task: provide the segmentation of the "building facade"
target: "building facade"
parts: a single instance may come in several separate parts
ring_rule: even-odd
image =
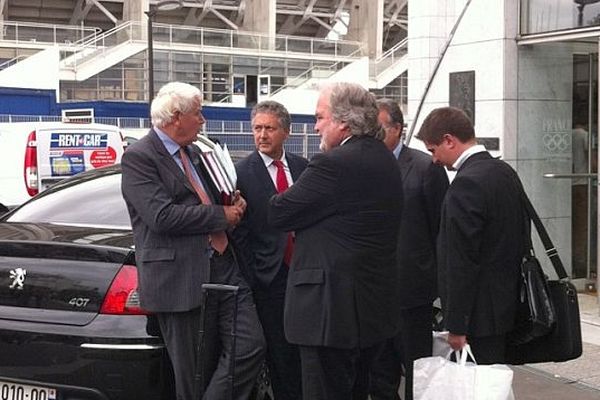
[[[453,105],[463,108],[473,117],[477,134],[486,146],[516,168],[561,257],[579,289],[594,289],[597,281],[598,237],[598,58],[600,31],[600,0],[448,0],[422,1],[414,0],[409,3],[409,30],[408,105],[409,117],[415,130],[431,108]],[[555,275],[536,236],[536,250],[550,275]]]

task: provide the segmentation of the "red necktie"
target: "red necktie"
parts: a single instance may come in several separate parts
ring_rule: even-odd
[[[274,160],[272,165],[275,165],[277,169],[276,178],[276,188],[278,193],[281,193],[288,189],[289,185],[285,172],[283,162],[279,160]],[[294,240],[291,231],[287,236],[287,241],[285,250],[284,255],[284,261],[287,266],[290,266],[293,250],[294,244]]]
[[[196,192],[202,203],[203,204],[208,205],[213,204],[208,195],[196,180],[191,172],[189,158],[183,148],[180,148],[179,152],[186,177]],[[224,231],[209,233],[209,238],[211,245],[218,253],[223,254],[227,247],[228,243],[227,236]]]

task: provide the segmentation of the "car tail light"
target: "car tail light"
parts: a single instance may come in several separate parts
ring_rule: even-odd
[[[140,307],[138,291],[138,282],[137,267],[130,265],[123,265],[115,277],[108,290],[100,311],[101,314],[119,314],[123,315],[140,314],[149,314]]]
[[[38,178],[37,151],[36,132],[32,131],[28,136],[26,149],[24,163],[24,178],[27,191],[30,196],[34,196],[39,193]]]

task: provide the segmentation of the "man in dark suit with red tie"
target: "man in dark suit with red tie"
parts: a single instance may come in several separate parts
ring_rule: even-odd
[[[457,171],[443,201],[437,247],[439,291],[444,315],[444,324],[449,333],[448,342],[455,351],[469,343],[478,364],[506,363],[506,336],[513,328],[519,295],[520,267],[525,251],[525,212],[521,196],[519,177],[509,164],[491,156],[482,145],[477,144],[473,124],[469,118],[462,110],[451,107],[442,107],[432,111],[423,122],[417,137],[424,141],[435,162]]]
[[[387,99],[378,100],[379,120],[386,134],[384,142],[397,159],[402,176],[403,192],[403,211],[397,247],[397,264],[400,274],[401,330],[395,338],[389,340],[378,356],[371,375],[370,392],[372,400],[399,400],[398,392],[403,366],[405,374],[405,400],[412,400],[413,361],[419,358],[430,356],[432,351],[432,318],[433,302],[437,296],[436,240],[438,232],[442,202],[449,184],[447,174],[442,166],[434,164],[430,155],[416,149],[410,148],[403,143],[403,115],[397,103]]]
[[[284,324],[287,340],[300,346],[303,400],[350,400],[355,386],[365,389],[372,358],[379,346],[398,331],[399,298],[398,271],[396,267],[396,246],[402,210],[402,185],[400,171],[392,154],[381,141],[384,135],[377,120],[378,112],[374,95],[357,84],[341,82],[330,84],[322,89],[317,103],[315,129],[321,137],[321,153],[313,157],[301,177],[285,192],[273,197],[270,202],[269,222],[280,230],[295,231],[296,238],[287,287]]]
[[[202,96],[199,89],[186,83],[171,82],[161,88],[151,104],[152,128],[147,135],[129,147],[122,159],[122,192],[130,215],[135,245],[139,282],[140,306],[156,315],[174,371],[177,400],[200,400],[199,392],[204,392],[204,399],[226,399],[247,400],[253,388],[263,360],[264,340],[250,290],[240,273],[231,243],[225,231],[239,222],[246,208],[245,200],[237,195],[232,205],[220,205],[220,196],[204,167],[199,149],[193,144],[204,121],[201,111]],[[208,282],[239,286],[237,301],[237,321],[236,353],[232,353],[230,330],[232,325],[235,296],[227,291],[210,296],[205,316],[205,350],[203,364],[205,382],[196,383],[194,377],[201,367],[196,361],[203,300],[201,285]],[[233,393],[229,373],[229,367],[232,357],[235,362]]]
[[[241,222],[234,231],[234,237],[238,245],[238,252],[246,274],[252,283],[255,300],[267,343],[267,358],[274,395],[276,400],[299,400],[301,396],[300,360],[297,346],[290,344],[285,338],[283,330],[283,310],[288,272],[293,246],[293,233],[274,228],[268,225],[267,220],[268,203],[271,196],[285,191],[298,179],[308,163],[306,159],[284,150],[284,142],[289,138],[291,122],[290,115],[283,105],[274,101],[263,101],[254,107],[251,114],[251,120],[256,150],[236,165],[238,180],[238,187],[248,204],[247,210]]]

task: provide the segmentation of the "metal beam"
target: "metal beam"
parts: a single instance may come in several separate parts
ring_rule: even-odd
[[[222,14],[218,11],[215,9],[211,9],[210,11],[216,16],[220,19],[232,29],[237,31],[239,28],[239,27]]]
[[[196,13],[198,9],[192,8],[191,8],[185,18],[183,24],[185,26],[196,26],[199,22],[198,18],[196,15]]]
[[[330,33],[333,29],[334,28],[330,25],[321,20],[321,19],[311,15],[309,18],[310,19],[316,22],[324,28],[328,30]]]
[[[317,0],[310,0],[309,4],[307,5],[305,10],[304,11],[304,19],[305,19],[311,16],[313,8]]]
[[[237,12],[235,21],[234,22],[237,26],[241,25],[243,22],[246,5],[246,0],[240,0],[240,4],[239,4]]]
[[[93,6],[94,4],[87,0],[78,0],[76,5],[72,16],[69,23],[71,25],[75,25],[84,20]],[[85,5],[83,4],[85,1]]]
[[[344,10],[344,7],[347,0],[340,0],[336,9],[334,13],[332,18],[335,20],[337,20],[341,21],[341,17],[340,19],[341,14]]]
[[[291,35],[295,34],[298,29],[303,25],[304,25],[306,21],[304,19],[300,18],[296,18],[295,16],[288,16],[286,20],[280,29],[280,33],[284,34]],[[299,21],[297,22],[293,21],[296,19]]]
[[[97,0],[87,0],[92,3],[102,11],[116,26],[118,22],[118,19],[109,11]]]

